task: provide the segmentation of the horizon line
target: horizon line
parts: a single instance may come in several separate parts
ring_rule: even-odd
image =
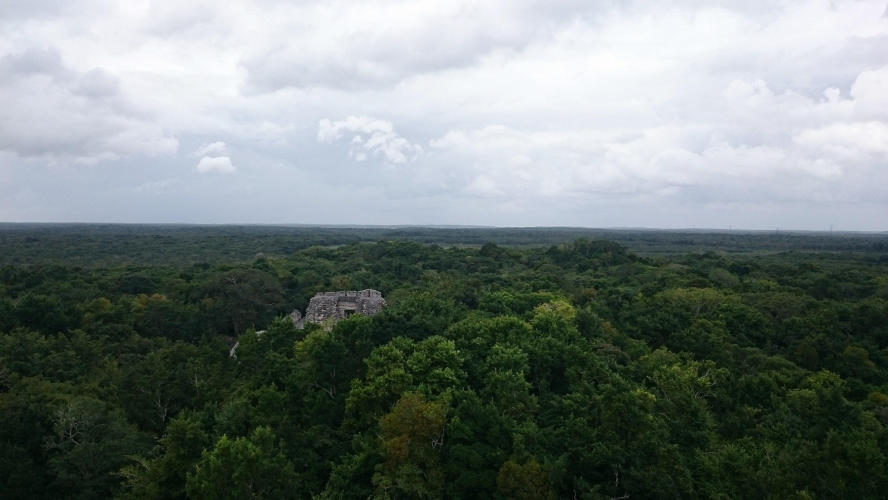
[[[726,233],[797,233],[846,234],[850,233],[863,234],[888,234],[888,229],[857,230],[836,228],[818,229],[807,229],[787,227],[764,228],[704,227],[602,226],[545,225],[513,226],[463,224],[364,224],[342,223],[280,223],[258,222],[224,222],[216,223],[194,222],[129,222],[39,221],[0,221],[0,226],[162,226],[195,227],[263,227],[298,228],[385,229],[417,228],[438,229],[517,230],[580,230],[603,231],[642,231]]]

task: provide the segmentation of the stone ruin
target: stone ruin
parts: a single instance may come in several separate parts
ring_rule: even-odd
[[[353,314],[372,315],[379,313],[385,305],[385,300],[379,291],[371,289],[357,291],[320,292],[311,298],[304,317],[296,309],[290,314],[290,318],[297,327],[302,328],[306,322],[311,323],[329,325],[346,318]]]
[[[371,289],[355,291],[320,292],[311,298],[304,318],[298,309],[294,309],[288,317],[299,329],[303,329],[306,322],[324,325],[328,329],[336,322],[353,314],[372,315],[379,313],[385,305],[385,300],[379,291]],[[230,357],[235,358],[239,342],[235,342],[229,352]],[[260,337],[265,333],[265,329],[255,332]]]

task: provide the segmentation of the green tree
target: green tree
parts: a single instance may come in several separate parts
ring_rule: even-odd
[[[123,496],[132,500],[153,499],[186,498],[186,475],[194,466],[201,457],[202,451],[212,444],[199,414],[183,412],[170,421],[151,458],[135,457],[135,463],[125,466],[121,472],[126,484],[126,490]]]
[[[553,500],[557,497],[551,487],[548,475],[542,466],[535,459],[530,459],[525,464],[520,464],[512,460],[506,461],[499,470],[497,481],[499,490],[505,498],[519,500]]]
[[[377,496],[384,498],[394,497],[421,498],[440,498],[444,487],[445,477],[441,462],[441,449],[444,444],[445,434],[446,408],[445,404],[427,401],[421,394],[406,392],[399,400],[391,412],[379,419],[380,445],[385,459],[372,478],[377,488]]]
[[[52,416],[53,430],[44,443],[49,455],[48,468],[54,478],[50,486],[57,494],[72,498],[109,498],[119,491],[121,482],[116,472],[128,462],[128,456],[139,455],[148,449],[149,443],[147,438],[126,421],[122,412],[99,400],[82,396],[76,396],[66,401],[56,408]]]
[[[272,499],[297,497],[299,490],[292,464],[277,445],[274,433],[267,427],[258,427],[250,436],[231,439],[224,435],[218,440],[212,450],[205,451],[192,471],[187,474],[186,488],[189,497],[204,499]]]
[[[236,269],[217,276],[205,284],[203,307],[212,325],[216,325],[217,331],[231,335],[238,335],[251,325],[255,327],[268,324],[284,307],[283,289],[275,276],[257,269]]]

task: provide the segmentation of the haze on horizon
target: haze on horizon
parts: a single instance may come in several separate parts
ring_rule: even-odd
[[[888,8],[885,0],[713,1],[553,1],[465,2],[456,0],[283,2],[36,0],[3,2],[0,11],[0,222],[103,222],[546,226],[849,230],[888,230]]]

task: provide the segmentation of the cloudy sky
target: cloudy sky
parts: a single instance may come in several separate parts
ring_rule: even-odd
[[[0,0],[0,221],[537,225],[750,228],[888,230],[888,6],[886,0],[706,1],[565,0],[561,1],[200,1]]]

